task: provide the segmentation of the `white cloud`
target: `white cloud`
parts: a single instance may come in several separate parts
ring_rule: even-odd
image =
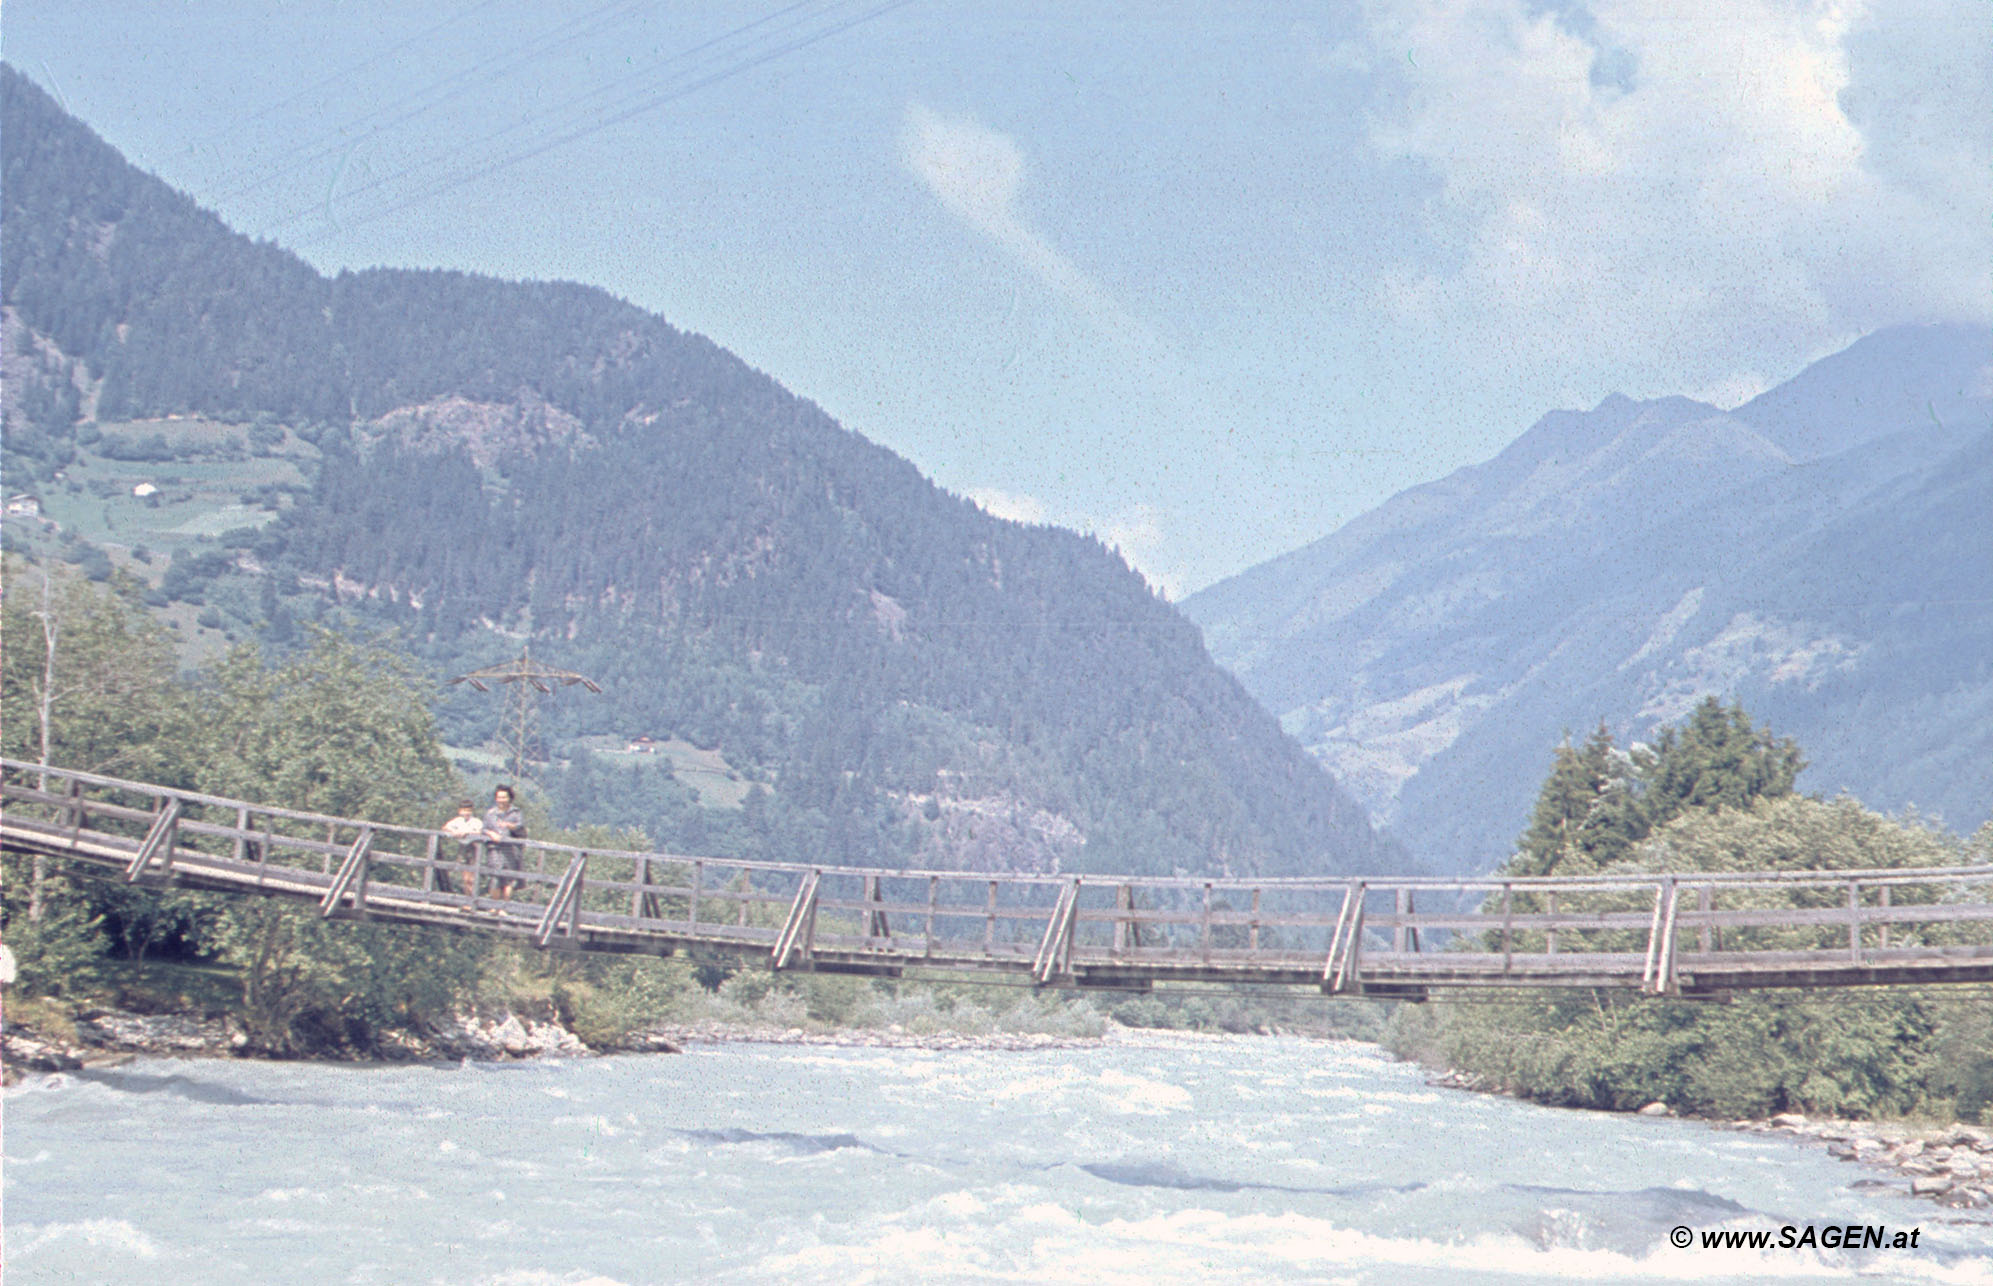
[[[1024,494],[1007,492],[992,488],[979,488],[966,491],[966,497],[991,516],[1027,524],[1043,524],[1049,521],[1045,506],[1035,498]]]
[[[1027,524],[1056,525],[1098,538],[1115,551],[1166,599],[1174,601],[1182,596],[1185,581],[1179,571],[1162,569],[1168,561],[1168,539],[1161,510],[1148,504],[1137,504],[1103,519],[1077,512],[1055,512],[1034,496],[991,488],[971,488],[963,494],[991,516]]]
[[[947,118],[918,103],[909,104],[900,139],[903,163],[948,210],[1003,249],[1102,333],[1126,345],[1151,342],[1145,328],[1132,318],[1101,287],[1027,222],[1019,206],[1026,173],[1024,154],[1012,138],[971,120]]]
[[[1181,597],[1183,590],[1180,577],[1161,569],[1167,539],[1161,511],[1153,506],[1140,503],[1102,522],[1086,526],[1116,551],[1166,599],[1172,601]]]
[[[1733,410],[1772,388],[1775,382],[1756,370],[1741,370],[1699,388],[1690,389],[1685,396],[1723,410]]]
[[[1402,320],[1429,326],[1467,351],[1491,349],[1581,386],[1614,371],[1665,392],[1686,385],[1738,389],[1757,379],[1751,368],[1802,360],[1883,324],[1993,316],[1993,129],[1963,117],[1987,103],[1993,70],[1993,6],[1929,3],[1907,26],[1847,0],[1564,0],[1383,0],[1370,12],[1377,67],[1394,82],[1370,134],[1382,154],[1422,161],[1442,185],[1429,222],[1438,257],[1380,280],[1378,301]],[[1932,60],[1947,64],[1954,83],[1935,90],[1927,81]],[[1908,130],[1904,118],[1938,123]]]

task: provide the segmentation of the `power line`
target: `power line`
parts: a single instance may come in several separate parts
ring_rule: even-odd
[[[303,141],[282,152],[258,172],[220,189],[217,195],[225,198],[263,187],[314,162],[350,151],[354,146],[443,105],[461,94],[460,84],[491,70],[491,78],[501,77],[544,55],[604,28],[626,11],[648,6],[643,0],[610,0],[587,13],[551,28],[521,45],[515,45],[408,92],[344,122],[314,140]],[[359,65],[373,63],[455,21],[451,18]],[[364,135],[354,136],[355,129],[409,104],[414,105],[373,125]],[[486,7],[497,0],[487,0],[466,13]],[[320,82],[321,86],[348,73],[341,73]]]
[[[854,28],[909,4],[912,0],[888,0],[865,11],[768,46],[766,40],[806,27],[824,13],[793,16],[808,7],[809,0],[800,1],[653,63],[637,73],[573,97],[544,112],[531,113],[506,126],[373,179],[332,199],[344,201],[386,188],[424,170],[464,160],[478,148],[528,127],[552,124],[559,129],[562,118],[572,118],[583,105],[623,90],[633,81],[654,79],[657,70],[688,62],[692,63],[674,84],[590,109],[575,123],[553,136],[469,165],[414,193],[349,218],[347,225],[370,222],[429,201],[448,192],[580,140]],[[265,234],[307,216],[328,202],[301,209],[265,227]],[[716,70],[698,72],[703,55],[728,45]],[[773,32],[760,30],[776,23]]]
[[[580,105],[618,91],[637,79],[648,80],[656,71],[699,56],[733,38],[755,30],[806,7],[813,0],[801,1],[654,63],[647,68],[571,98],[541,113],[528,113],[508,125],[465,144],[433,151],[426,157],[340,195],[340,199],[348,199],[385,186],[429,168],[436,163],[460,159],[478,147],[530,126],[572,115]],[[482,176],[475,172],[396,205],[377,211],[358,221],[365,222],[394,212]],[[531,152],[495,162],[499,169],[560,144],[558,140]],[[290,222],[310,212],[308,208],[291,217]],[[588,133],[607,126],[600,124],[584,131]]]
[[[344,80],[480,11],[492,7],[498,0],[482,0],[374,54],[343,67],[243,117],[247,121],[260,120],[334,83]]]

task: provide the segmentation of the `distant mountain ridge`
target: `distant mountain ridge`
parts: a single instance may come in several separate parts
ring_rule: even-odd
[[[1685,398],[1607,398],[1589,412],[1553,411],[1492,460],[1403,493],[1323,539],[1191,596],[1180,606],[1204,628],[1211,651],[1424,860],[1444,869],[1485,869],[1508,854],[1555,741],[1604,720],[1623,740],[1641,738],[1709,693],[1743,701],[1761,720],[1798,739],[1813,761],[1804,789],[1853,792],[1873,807],[1917,806],[1969,830],[1993,805],[1993,378],[1993,333],[1980,326],[1903,326],[1868,337],[1729,413]]]
[[[351,618],[394,626],[440,674],[495,660],[521,645],[602,679],[610,699],[561,705],[551,724],[559,736],[677,735],[720,754],[747,783],[737,807],[706,807],[661,765],[585,754],[550,775],[582,820],[642,824],[662,844],[799,860],[1037,870],[1299,874],[1396,868],[1403,853],[1373,833],[1357,806],[1205,652],[1197,631],[1097,540],[992,518],[713,344],[594,289],[565,283],[508,283],[451,272],[376,270],[324,278],[279,248],[251,242],[123,159],[12,69],[0,65],[9,482],[82,507],[78,469],[156,428],[193,420],[218,452],[290,451],[309,485],[264,487],[265,525],[180,550],[149,593],[162,604],[198,604],[206,627],[281,644],[298,620]],[[493,726],[490,706],[453,695],[445,720],[468,743]]]

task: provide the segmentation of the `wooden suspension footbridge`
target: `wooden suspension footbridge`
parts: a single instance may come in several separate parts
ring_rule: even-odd
[[[309,902],[320,915],[521,936],[542,949],[659,954],[704,950],[758,957],[773,969],[898,977],[910,971],[1006,972],[1048,987],[1145,989],[1169,981],[1307,987],[1335,995],[1420,999],[1437,990],[1531,987],[1628,989],[1662,995],[1716,995],[1751,988],[1993,982],[1993,866],[1755,873],[1680,872],[1581,878],[1472,879],[1342,877],[1241,879],[1028,874],[803,865],[668,853],[589,850],[528,840],[502,856],[431,830],[306,812],[58,768],[0,759],[0,848],[55,859],[140,886],[172,886]],[[492,856],[517,859],[523,870],[496,869]]]

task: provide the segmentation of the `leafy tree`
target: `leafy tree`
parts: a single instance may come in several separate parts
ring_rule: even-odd
[[[12,588],[0,612],[0,744],[7,757],[138,779],[159,780],[190,720],[186,697],[178,682],[172,647],[163,629],[138,603],[133,583],[123,580],[100,586],[27,568],[10,560],[5,576]]]
[[[41,755],[45,726],[49,762],[345,816],[427,825],[461,789],[442,758],[428,706],[429,687],[406,657],[378,643],[359,643],[320,630],[308,649],[273,671],[246,647],[231,653],[191,687],[178,679],[161,632],[122,590],[69,581],[52,585],[46,600],[11,594],[1,610],[5,753],[31,762]],[[131,889],[115,882],[50,877],[38,916],[30,915],[31,888],[10,857],[0,905],[25,986],[54,995],[89,988],[110,936],[134,958],[165,937],[242,969],[245,1018],[255,1047],[278,1054],[337,1044],[370,1046],[385,1025],[420,1022],[473,991],[485,944],[392,926],[327,923],[308,911],[268,901]]]
[[[302,810],[406,824],[430,825],[441,802],[459,789],[441,751],[429,702],[433,689],[405,655],[379,642],[359,642],[316,628],[308,648],[277,669],[267,669],[251,647],[237,647],[202,678],[196,690],[203,724],[203,779],[209,792],[263,800]]]
[[[0,748],[8,758],[134,777],[170,778],[173,744],[188,732],[187,708],[162,629],[135,603],[129,582],[102,586],[9,562],[4,573],[13,590],[0,605]],[[51,874],[43,857],[24,862],[10,855],[5,862],[0,914],[27,988],[55,993],[86,985],[102,947],[107,910],[102,886]]]
[[[462,792],[436,741],[426,686],[405,656],[377,643],[359,643],[320,629],[307,650],[276,670],[267,670],[249,648],[236,648],[202,679],[197,698],[204,717],[203,780],[208,791],[335,815],[420,825],[434,824],[445,800]],[[242,968],[245,1017],[254,1046],[280,1054],[325,1043],[368,1045],[381,1027],[440,1012],[473,985],[483,945],[470,940],[444,940],[399,926],[329,923],[306,910],[270,901],[241,899],[226,902],[210,940],[221,959]]]
[[[1601,993],[1524,995],[1511,1005],[1402,1007],[1392,1018],[1387,1039],[1396,1052],[1468,1070],[1524,1096],[1554,1103],[1626,1110],[1658,1099],[1684,1111],[1731,1116],[1794,1110],[1855,1116],[1952,1111],[1971,1116],[1993,1109],[1991,1007],[1984,1002],[1946,1006],[1902,994],[1874,993],[1855,1006],[1801,993],[1754,993],[1720,1006]],[[1754,727],[1743,710],[1706,701],[1679,727],[1664,729],[1651,746],[1620,757],[1603,727],[1583,747],[1560,746],[1509,874],[1901,868],[1952,866],[1993,846],[1993,825],[1968,845],[1915,819],[1887,819],[1846,798],[1825,802],[1792,793],[1802,761],[1797,746]],[[1842,928],[1736,929],[1738,944],[1799,949],[1845,939]],[[1977,929],[1937,925],[1894,929],[1892,942],[1955,940]],[[1774,890],[1750,894],[1760,905],[1826,903],[1839,893]]]

